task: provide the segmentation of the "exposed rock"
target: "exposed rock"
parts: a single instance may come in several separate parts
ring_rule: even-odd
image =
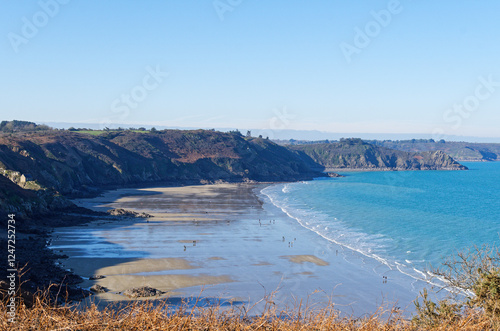
[[[60,264],[56,264],[57,260],[62,257],[54,253],[54,251],[46,247],[48,237],[46,232],[40,234],[20,235],[16,240],[16,259],[18,263],[21,276],[21,295],[24,299],[24,302],[28,305],[34,294],[39,290],[43,291],[46,290],[51,300],[60,300],[57,302],[62,302],[66,300],[80,300],[91,293],[75,285],[84,281],[80,277],[62,268]],[[0,280],[7,280],[7,269],[4,268],[0,270]],[[7,247],[7,240],[0,239],[0,246]],[[0,299],[3,295],[0,289]]]
[[[84,281],[83,280],[80,276],[70,273],[72,274],[68,274],[65,276],[65,280],[68,285],[73,285],[78,284]]]
[[[95,293],[104,293],[108,291],[108,289],[107,288],[97,284],[95,284],[90,288],[90,292],[91,291]]]
[[[143,297],[148,297],[160,295],[165,292],[163,292],[158,290],[150,287],[148,286],[145,286],[141,287],[129,289],[123,292],[124,295],[132,298]]]
[[[370,144],[365,142],[360,139],[341,139],[341,142],[297,145],[290,146],[290,149],[294,150],[306,160],[306,156],[310,158],[309,162],[311,167],[321,165],[329,171],[339,169],[382,170],[466,170],[467,168],[454,160],[446,154],[440,151],[416,153],[396,150]]]
[[[452,141],[443,141],[445,140],[435,141],[432,139],[413,139],[411,140],[379,140],[369,141],[370,143],[389,148],[399,150],[410,152],[420,152],[441,150],[457,161],[500,161],[500,143],[476,143]]]
[[[120,208],[116,208],[118,209],[112,209],[108,211],[109,214],[113,216],[129,217],[146,218],[150,218],[154,216],[146,213],[140,213],[133,211],[127,210]]]
[[[326,174],[330,177],[335,178],[346,177],[337,173],[332,172],[329,172]]]
[[[105,276],[103,275],[92,275],[94,276],[90,276],[89,279],[90,280],[96,280],[105,278]]]

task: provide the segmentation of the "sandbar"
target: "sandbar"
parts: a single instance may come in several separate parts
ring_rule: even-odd
[[[308,262],[316,264],[318,266],[325,266],[329,265],[329,263],[315,256],[311,255],[290,255],[286,256],[281,256],[281,258],[283,258],[287,259],[291,262],[301,264],[305,262]]]

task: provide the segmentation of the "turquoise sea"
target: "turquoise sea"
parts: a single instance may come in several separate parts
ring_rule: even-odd
[[[313,181],[272,185],[261,191],[278,207],[304,227],[331,241],[359,252],[383,263],[393,269],[418,279],[430,279],[429,265],[438,266],[444,259],[465,248],[483,244],[498,245],[500,241],[500,163],[463,163],[471,170],[465,171],[419,171],[397,172],[360,172],[342,173],[346,178],[317,179]]]

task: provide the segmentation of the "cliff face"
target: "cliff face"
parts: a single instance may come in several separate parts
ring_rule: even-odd
[[[4,216],[0,224],[4,224],[6,221],[5,215],[10,214],[14,214],[18,217],[25,218],[31,218],[47,214],[55,210],[66,208],[75,206],[71,202],[60,196],[42,190],[38,191],[34,191],[29,189],[24,189],[20,187],[6,177],[0,175],[0,214]]]
[[[435,151],[440,150],[451,156],[454,159],[458,161],[500,161],[500,144],[496,143],[475,143],[446,141],[422,140],[385,141],[376,141],[368,141],[373,144],[393,149],[411,152]]]
[[[468,168],[458,163],[441,151],[415,153],[393,150],[386,148],[369,144],[358,139],[345,139],[337,143],[329,143],[298,145],[288,147],[295,151],[300,155],[306,156],[316,163],[328,169],[357,169],[380,170],[464,170]]]
[[[253,138],[245,138],[238,134],[199,130],[191,131],[168,130],[155,133],[140,133],[128,131],[109,133],[97,136],[65,131],[51,131],[40,133],[22,133],[0,136],[0,172],[24,188],[45,188],[57,191],[64,195],[75,196],[91,193],[94,188],[144,183],[167,182],[177,183],[207,182],[220,180],[233,181],[281,181],[309,179],[323,174],[311,170],[303,159],[294,153],[265,139]]]
[[[24,206],[30,211],[34,208],[39,208],[39,202],[36,193],[32,191],[23,189],[21,188],[6,177],[0,175],[0,212],[4,219],[6,214],[16,213],[21,211],[21,207]]]

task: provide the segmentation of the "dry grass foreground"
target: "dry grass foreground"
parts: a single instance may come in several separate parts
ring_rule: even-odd
[[[215,306],[204,308],[196,305],[192,306],[174,307],[164,303],[154,304],[149,301],[139,301],[131,302],[119,309],[107,308],[100,311],[95,305],[82,309],[76,309],[76,307],[57,307],[49,304],[45,296],[41,295],[36,297],[31,308],[21,303],[17,308],[15,322],[9,322],[7,314],[3,313],[0,319],[0,330],[7,330],[196,330],[368,330],[493,330],[495,327],[483,313],[476,311],[467,311],[461,318],[448,321],[441,321],[438,325],[423,328],[402,317],[397,311],[385,310],[381,309],[373,315],[361,318],[346,318],[340,317],[333,304],[321,309],[298,306],[287,310],[277,310],[272,300],[272,295],[266,298],[264,311],[255,317],[242,306],[223,307]],[[0,309],[5,313],[8,307],[6,302],[0,302]]]

